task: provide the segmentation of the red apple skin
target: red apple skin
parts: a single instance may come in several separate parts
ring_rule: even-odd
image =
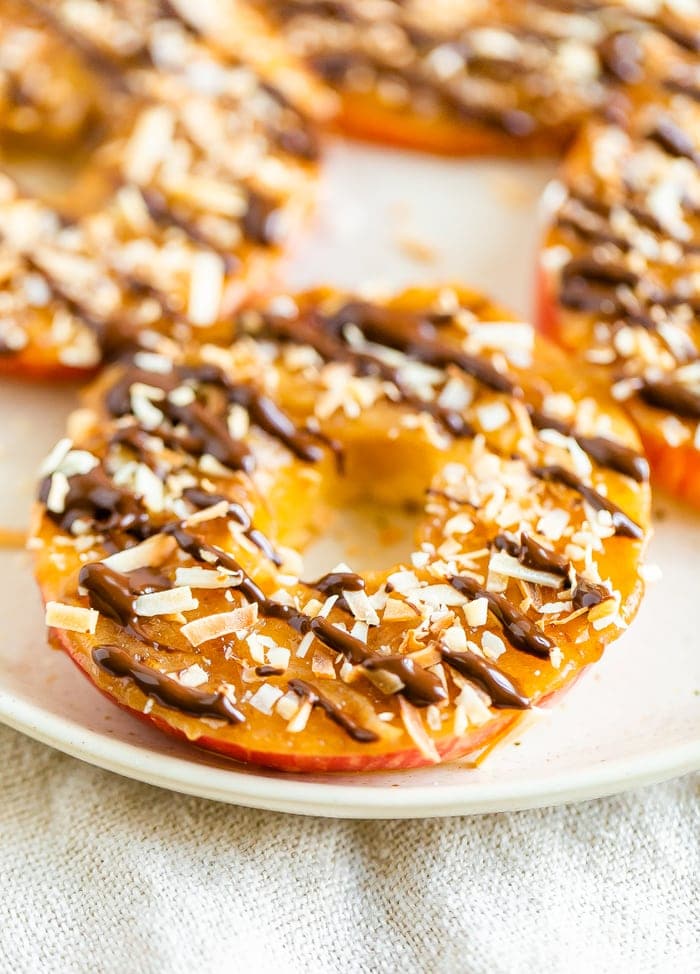
[[[695,507],[700,509],[700,451],[690,443],[673,446],[668,443],[662,434],[659,423],[665,414],[635,400],[628,403],[628,413],[637,426],[644,450],[649,461],[653,485],[658,489],[662,490]],[[565,329],[562,325],[562,317],[551,282],[545,270],[537,266],[535,312],[537,329],[546,337],[575,353],[579,350],[567,344]]]
[[[204,734],[196,739],[187,738],[184,733],[157,714],[146,714],[121,702],[97,682],[83,666],[80,658],[73,650],[69,634],[64,631],[51,630],[52,641],[69,656],[80,672],[106,699],[134,717],[171,736],[212,752],[218,753],[237,762],[292,773],[340,773],[403,770],[434,766],[417,747],[404,748],[382,754],[318,754],[299,754],[253,749]],[[435,742],[442,762],[455,761],[489,745],[494,746],[515,727],[521,716],[521,712],[505,711],[486,724],[458,737],[448,737]],[[587,667],[576,672],[566,685],[538,701],[538,707],[548,707],[563,696],[578,680]]]
[[[15,378],[32,382],[47,382],[66,383],[87,381],[96,374],[98,368],[84,369],[64,365],[54,357],[40,352],[27,350],[11,355],[0,355],[0,378]]]

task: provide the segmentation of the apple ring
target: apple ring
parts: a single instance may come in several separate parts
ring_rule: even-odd
[[[372,140],[445,154],[538,154],[561,150],[584,119],[607,103],[610,86],[637,80],[633,50],[637,37],[653,34],[657,40],[671,39],[676,47],[695,49],[700,19],[670,3],[644,5],[617,0],[581,4],[548,0],[385,0],[381,4],[355,0],[321,3],[311,0],[257,0],[258,6],[280,27],[292,50],[342,96],[338,125],[349,134]]]
[[[272,298],[239,315],[237,340],[229,347],[207,345],[173,358],[146,351],[103,372],[44,465],[31,547],[53,637],[104,694],[162,729],[243,761],[297,771],[336,771],[412,767],[473,753],[503,735],[522,714],[564,690],[621,633],[635,613],[643,588],[640,567],[650,521],[647,469],[634,431],[622,412],[530,328],[474,292],[449,288],[410,291],[381,302],[328,291]],[[359,575],[343,564],[319,579],[306,577],[300,551],[330,510],[365,497],[390,509],[410,503],[424,510],[410,562]]]
[[[78,173],[65,190],[40,199],[6,173],[0,183],[0,367],[41,374],[89,370],[118,350],[151,343],[160,331],[179,341],[216,339],[218,326],[249,293],[269,289],[273,264],[307,214],[315,189],[318,148],[314,125],[296,95],[301,90],[294,67],[270,56],[261,69],[212,44],[177,11],[192,4],[157,5],[136,4],[141,20],[125,20],[127,3],[56,3],[33,4],[45,18],[44,34],[91,73],[93,90],[109,89],[111,102],[100,118],[105,131],[101,144],[77,163]],[[98,38],[116,38],[120,49],[108,51]]]
[[[659,78],[659,89],[652,100],[640,101],[616,122],[592,122],[585,128],[565,164],[561,178],[550,191],[548,204],[550,224],[541,258],[540,317],[543,329],[585,358],[628,409],[639,428],[656,483],[695,505],[700,505],[700,177],[700,75],[696,66],[678,66]]]

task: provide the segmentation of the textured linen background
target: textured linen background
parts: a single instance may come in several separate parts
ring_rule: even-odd
[[[696,974],[700,967],[700,779],[693,777],[581,806],[472,818],[407,822],[342,822],[257,812],[172,794],[102,772],[0,727],[0,969],[2,973],[195,974],[199,972],[459,972],[481,974],[608,972]]]

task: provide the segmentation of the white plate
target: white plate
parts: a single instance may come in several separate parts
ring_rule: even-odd
[[[239,804],[298,813],[370,818],[448,815],[510,809],[592,798],[700,768],[700,600],[697,588],[700,517],[663,499],[656,502],[661,518],[649,557],[663,568],[664,580],[652,587],[636,623],[556,709],[497,749],[477,770],[460,763],[410,772],[345,776],[296,776],[244,768],[187,747],[125,715],[89,686],[64,655],[47,649],[38,600],[25,553],[0,552],[0,619],[0,719],[35,738],[101,767],[167,788]],[[453,279],[469,281],[527,313],[536,235],[535,205],[548,173],[546,168],[508,164],[448,162],[336,144],[330,150],[323,206],[314,237],[304,244],[288,273],[300,284],[327,280],[350,285],[369,279],[390,283]],[[37,463],[62,431],[64,417],[75,402],[74,390],[37,388],[7,381],[0,388],[0,413],[4,418],[0,439],[0,524],[16,528],[25,525]],[[407,241],[435,250],[434,262],[416,262],[396,244]],[[313,554],[317,563],[337,557],[320,544]]]

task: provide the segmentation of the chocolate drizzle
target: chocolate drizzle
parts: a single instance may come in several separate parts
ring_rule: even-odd
[[[85,564],[79,571],[79,586],[87,591],[90,606],[106,617],[114,621],[140,641],[161,648],[168,648],[145,634],[138,621],[134,607],[134,599],[142,594],[164,590],[170,587],[171,583],[165,576],[146,568],[129,573],[119,573],[102,562]]]
[[[497,551],[504,551],[527,567],[557,575],[564,579],[568,578],[569,570],[569,564],[568,560],[540,544],[522,532],[520,538],[520,543],[504,534],[499,534],[494,540],[493,544]]]
[[[341,337],[346,326],[353,325],[359,329],[368,341],[395,349],[424,364],[442,369],[454,365],[492,391],[513,395],[519,391],[517,384],[513,379],[498,370],[485,359],[462,351],[455,343],[444,342],[429,314],[414,313],[382,307],[359,301],[349,302],[326,320],[326,327],[337,337]]]
[[[353,572],[335,571],[326,574],[314,582],[303,583],[309,587],[315,589],[325,595],[341,595],[345,591],[359,591],[365,589],[365,581],[361,576]]]
[[[210,493],[201,488],[191,487],[183,490],[183,497],[199,510],[206,508],[225,501],[228,505],[228,516],[232,517],[241,527],[245,536],[274,564],[278,567],[282,565],[282,558],[276,551],[267,536],[253,526],[250,516],[243,505],[231,501],[223,495]]]
[[[504,596],[482,588],[476,580],[467,576],[451,576],[447,580],[455,589],[471,601],[480,598],[487,599],[489,609],[501,624],[505,636],[513,647],[535,657],[549,659],[551,652],[555,647],[553,642],[523,613]]]
[[[695,148],[693,141],[688,134],[681,129],[668,117],[663,117],[657,121],[656,126],[649,135],[649,139],[654,142],[666,153],[677,158],[686,158],[700,166],[700,155]]]
[[[150,532],[150,519],[146,510],[138,499],[128,491],[115,485],[101,465],[85,474],[79,474],[68,478],[69,487],[61,514],[46,510],[47,515],[65,531],[70,531],[76,521],[85,519],[102,531],[119,530],[140,538],[146,537]],[[51,485],[51,477],[47,477],[40,483],[39,500],[45,505]]]
[[[564,306],[573,310],[610,314],[623,313],[626,309],[615,289],[622,287],[632,289],[639,283],[639,277],[633,272],[617,264],[601,262],[590,257],[582,257],[571,260],[563,269],[560,299]]]
[[[606,510],[611,516],[612,525],[617,535],[641,541],[644,535],[642,528],[627,515],[623,510],[603,496],[591,486],[584,483],[571,471],[556,464],[552,466],[532,467],[531,472],[539,479],[546,482],[557,483],[577,492],[596,511]]]
[[[444,662],[456,670],[467,679],[481,687],[490,698],[493,706],[498,709],[509,709],[524,710],[531,708],[531,700],[521,692],[513,682],[497,667],[484,658],[468,650],[461,652],[455,652],[441,647],[441,655]]]
[[[164,706],[198,718],[210,718],[232,724],[242,723],[245,719],[226,695],[220,692],[206,692],[196,688],[186,687],[174,679],[135,659],[126,650],[114,645],[99,645],[92,650],[92,658],[96,665],[109,674],[118,678],[127,678],[133,681],[142,692]]]
[[[378,735],[372,731],[360,725],[348,715],[335,703],[310,684],[300,679],[293,679],[288,682],[289,689],[311,704],[312,708],[318,708],[324,711],[328,717],[352,739],[360,743],[371,743],[378,740]]]
[[[249,189],[247,206],[242,225],[246,237],[254,243],[265,246],[275,245],[277,235],[275,229],[274,217],[277,206],[273,201],[259,192]]]
[[[700,420],[700,394],[679,382],[669,381],[659,381],[657,382],[646,382],[639,391],[638,394],[647,404],[656,408],[670,411],[681,417],[693,420]]]
[[[576,582],[572,597],[572,602],[574,609],[589,609],[607,600],[611,597],[611,593],[602,585],[589,581],[578,576]]]
[[[533,569],[560,576],[562,580],[561,587],[563,588],[571,577],[571,566],[568,560],[540,544],[522,532],[520,542],[503,534],[497,536],[493,543],[497,550],[506,552],[512,557],[516,558],[524,565]],[[572,602],[574,609],[590,608],[609,598],[611,594],[604,586],[594,583],[575,573],[573,585]]]
[[[418,707],[426,707],[433,704],[438,704],[447,699],[447,693],[440,680],[434,673],[417,665],[411,657],[406,655],[382,655],[378,654],[365,660],[363,666],[366,670],[373,672],[378,670],[387,672],[397,677],[403,683],[404,687],[400,692],[409,702]]]

